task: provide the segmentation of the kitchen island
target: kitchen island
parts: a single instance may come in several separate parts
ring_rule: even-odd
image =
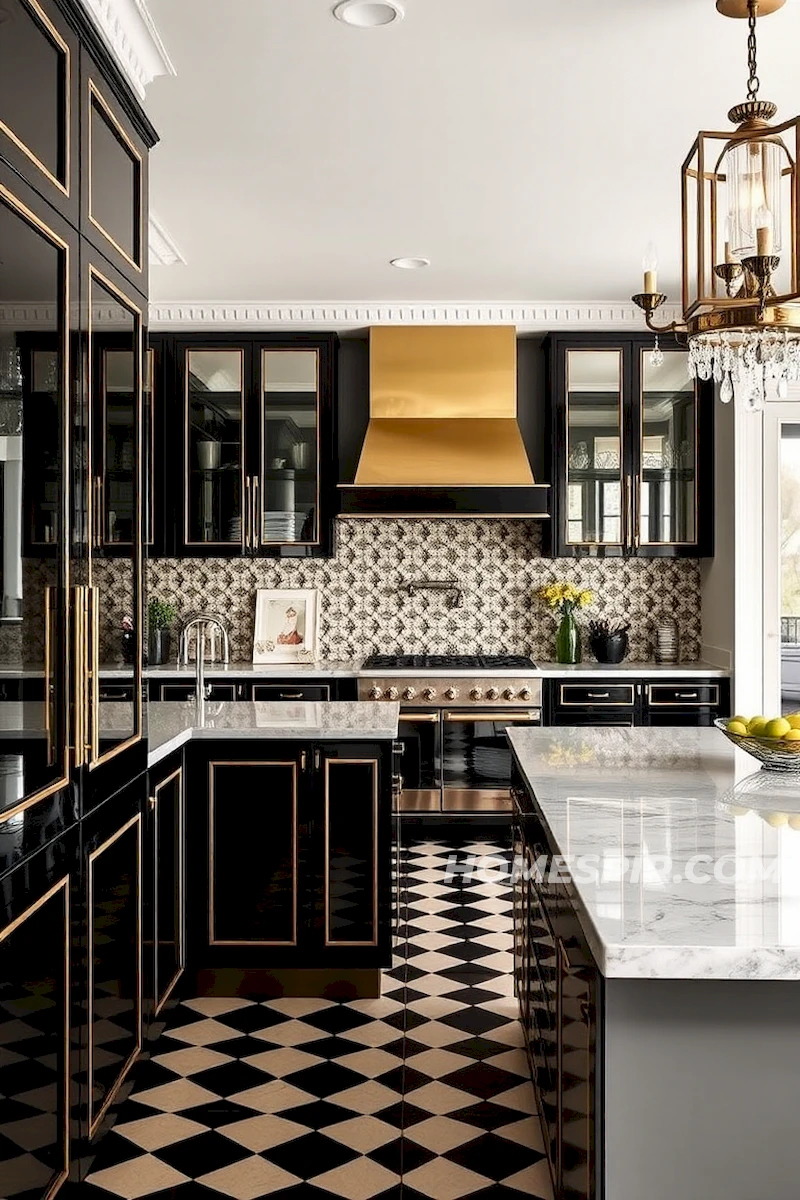
[[[514,755],[515,850],[520,865],[515,882],[515,970],[528,1050],[558,1194],[565,1198],[749,1200],[761,1196],[783,1200],[797,1195],[796,1145],[800,1107],[800,781],[766,772],[712,729],[515,729],[508,732]]]

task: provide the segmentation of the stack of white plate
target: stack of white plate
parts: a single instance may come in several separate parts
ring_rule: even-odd
[[[264,522],[263,531],[263,537],[268,542],[288,542],[296,540],[295,527],[296,516],[294,512],[266,510],[263,515]]]
[[[654,652],[657,663],[676,663],[679,658],[679,650],[678,629],[675,620],[671,618],[666,618],[656,624]]]
[[[227,532],[227,540],[234,542],[241,540],[242,530],[242,519],[240,516],[232,518],[228,521]]]

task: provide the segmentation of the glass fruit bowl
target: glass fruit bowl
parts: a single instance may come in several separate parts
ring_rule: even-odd
[[[771,771],[800,773],[800,740],[787,742],[780,738],[773,738],[747,734],[741,735],[728,731],[726,718],[717,718],[713,724],[738,748],[746,752],[761,762],[763,767]]]

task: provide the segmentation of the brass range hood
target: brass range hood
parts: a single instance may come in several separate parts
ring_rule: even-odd
[[[517,360],[516,331],[513,326],[377,326],[370,329],[370,415],[354,482],[341,488],[342,516],[507,516],[531,517],[547,515],[547,486],[536,484],[517,418]]]

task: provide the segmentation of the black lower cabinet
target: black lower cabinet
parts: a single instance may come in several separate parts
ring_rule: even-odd
[[[651,726],[656,727],[700,727],[713,725],[714,719],[730,715],[730,679],[723,677],[670,678],[666,675],[651,679],[631,677],[622,682],[616,677],[598,677],[587,681],[569,682],[554,678],[546,681],[544,690],[545,723],[552,726],[615,727]]]
[[[115,1107],[126,1095],[125,1080],[142,1047],[143,956],[142,889],[146,776],[142,776],[93,812],[82,824],[82,850],[86,940],[85,1011],[86,1033],[86,1137],[90,1144],[101,1134]]]
[[[534,800],[516,772],[513,786],[515,859],[514,932],[515,982],[532,1078],[534,1083],[556,1195],[562,1200],[599,1200],[601,1175],[597,1159],[601,1106],[599,1102],[600,1010],[603,980],[589,950],[564,885],[550,869],[550,857],[554,851],[537,816]]]
[[[146,1030],[154,1037],[163,1029],[163,1017],[186,965],[185,913],[186,909],[185,864],[185,799],[183,755],[179,752],[158,764],[149,774],[144,846],[143,897],[144,947],[144,1018]]]
[[[188,927],[190,961],[196,969],[375,968],[389,964],[391,957],[391,744],[275,742],[234,745],[230,742],[187,747],[187,782],[192,801],[189,824]]]
[[[70,1169],[72,1140],[77,1124],[78,1083],[74,1070],[79,1057],[74,1053],[78,1036],[70,990],[80,946],[75,946],[72,920],[79,865],[77,830],[71,830],[0,879],[0,1192],[4,1197],[23,1196],[28,1200],[48,1197],[67,1179]]]

